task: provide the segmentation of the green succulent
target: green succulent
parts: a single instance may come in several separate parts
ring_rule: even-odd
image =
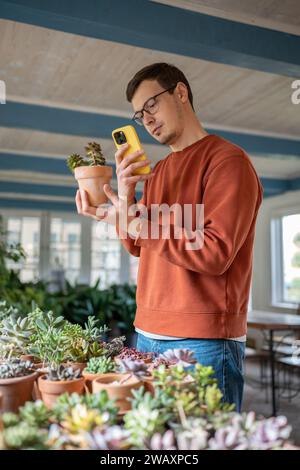
[[[95,142],[89,142],[87,146],[85,148],[87,158],[88,156],[89,164],[92,166],[105,165],[105,158],[103,155],[102,150],[100,144],[99,144]]]
[[[74,153],[69,156],[67,160],[67,164],[69,168],[73,173],[76,167],[85,166],[86,164],[83,158],[78,153]]]
[[[83,166],[101,166],[105,165],[106,161],[105,157],[103,155],[101,147],[97,142],[90,142],[85,146],[86,156],[82,157],[80,154],[76,153],[70,155],[67,160],[67,164],[70,170],[74,173],[75,168]]]
[[[4,428],[8,428],[8,427],[17,425],[20,421],[20,418],[18,414],[11,412],[4,412],[2,416],[2,421]]]
[[[20,408],[19,413],[19,418],[24,421],[30,426],[36,426],[40,428],[47,428],[49,424],[49,420],[51,416],[51,412],[45,405],[42,400],[38,400],[34,402],[27,402],[24,406]]]
[[[78,395],[76,392],[70,395],[66,393],[58,397],[52,411],[54,415],[59,422],[66,418],[66,417],[77,404],[86,405],[88,409],[96,409],[100,413],[104,413],[108,416],[108,420],[109,424],[114,424],[116,421],[118,410],[113,400],[109,399],[107,392],[103,390],[103,391],[94,394]]]
[[[15,318],[12,314],[10,316],[2,320],[0,326],[1,330],[0,335],[0,341],[1,345],[6,351],[6,357],[19,356],[28,352],[28,348],[30,343],[30,338],[34,331],[34,330],[28,317],[20,318],[22,317]]]
[[[5,379],[21,377],[29,375],[33,373],[34,371],[33,364],[29,361],[22,361],[15,359],[16,360],[11,360],[6,362],[2,364],[0,364],[0,379]]]
[[[46,442],[48,433],[35,426],[30,426],[27,422],[22,422],[15,426],[9,427],[3,431],[3,435],[5,444],[7,448],[12,449],[46,449],[47,447]]]
[[[116,365],[113,359],[109,357],[103,356],[101,357],[93,357],[88,361],[87,366],[85,370],[86,372],[94,374],[103,374],[113,372],[115,372],[116,368]]]
[[[55,368],[49,368],[47,373],[46,376],[46,380],[53,381],[60,381],[75,380],[81,377],[81,370],[79,369],[74,369],[70,366],[71,367],[66,367],[61,364],[59,367]]]
[[[153,434],[157,432],[161,433],[165,428],[165,420],[162,414],[159,409],[154,409],[146,403],[140,403],[136,408],[131,410],[125,414],[124,419],[124,425],[125,429],[129,431],[129,435],[128,439],[129,443],[137,448],[141,449],[145,448],[146,442]]]

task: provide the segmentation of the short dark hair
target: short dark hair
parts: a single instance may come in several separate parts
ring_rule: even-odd
[[[168,89],[179,82],[183,82],[187,87],[189,100],[194,111],[193,102],[193,97],[190,85],[183,72],[175,66],[164,62],[160,62],[149,65],[139,70],[129,82],[127,86],[126,93],[126,98],[130,103],[137,89],[141,83],[145,80],[156,80],[164,89]]]

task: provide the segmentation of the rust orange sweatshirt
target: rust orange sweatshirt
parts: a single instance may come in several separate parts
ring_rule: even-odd
[[[149,210],[148,217],[143,219],[140,235],[135,240],[129,237],[120,241],[131,254],[140,258],[139,263],[137,286],[137,310],[134,324],[137,328],[155,334],[195,338],[231,338],[246,335],[247,311],[252,271],[253,246],[257,213],[262,201],[263,189],[249,157],[241,148],[216,135],[210,134],[190,145],[181,151],[172,152],[154,166],[154,177],[145,183],[143,197],[139,202],[144,204]],[[149,237],[151,225],[151,204],[167,204],[171,206],[175,203],[192,205],[194,217],[192,227],[197,233],[196,204],[204,204],[204,231],[203,246],[195,250],[186,250],[188,238],[178,238],[174,237],[174,224],[171,228],[170,236],[167,240],[160,229],[157,239]],[[120,234],[118,223],[116,231]]]

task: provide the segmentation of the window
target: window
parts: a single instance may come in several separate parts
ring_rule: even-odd
[[[300,214],[291,214],[272,220],[272,271],[273,301],[274,303],[295,304],[300,303]]]
[[[120,272],[121,248],[120,242],[116,235],[114,226],[93,221],[92,228],[91,268],[91,284],[93,284],[100,278],[99,288],[105,288],[112,284],[121,282],[119,274]]]
[[[36,281],[38,279],[39,269],[39,245],[40,223],[39,217],[22,217],[18,216],[14,217],[7,217],[7,226],[6,230],[8,243],[20,243],[26,252],[26,259],[16,263],[10,260],[7,261],[7,266],[8,268],[20,271],[20,278],[22,282]]]
[[[294,214],[282,218],[282,232],[283,254],[283,300],[286,302],[300,302],[300,214]]]
[[[81,225],[79,221],[69,220],[64,218],[54,217],[51,219],[50,238],[50,270],[59,270],[64,271],[65,278],[71,283],[75,283],[79,279],[81,260]]]

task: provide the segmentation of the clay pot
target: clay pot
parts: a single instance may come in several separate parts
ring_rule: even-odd
[[[2,394],[2,412],[6,412],[9,411],[13,412],[17,412],[19,407],[24,405],[28,401],[32,401],[32,394],[34,383],[37,377],[37,373],[35,372],[28,375],[14,378],[0,379],[0,394]]]
[[[152,394],[154,394],[154,381],[153,376],[148,376],[150,377],[144,377],[143,380],[143,384],[146,392],[148,391]]]
[[[80,369],[81,372],[86,368],[87,364],[87,362],[69,362],[65,364],[63,364],[67,367],[72,367],[74,371],[75,370]]]
[[[129,378],[123,383],[119,385],[117,384],[111,384],[116,381],[124,380],[128,375],[128,378],[130,374],[107,373],[102,375],[104,376],[95,379],[92,383],[92,388],[93,394],[103,390],[107,392],[109,399],[116,399],[116,405],[121,413],[127,411],[131,409],[131,402],[126,399],[132,398],[132,390],[140,388],[143,383],[133,376]]]
[[[84,376],[85,384],[89,392],[92,393],[92,383],[95,379],[100,378],[101,378],[107,375],[108,374],[96,374],[83,371],[82,374],[83,378]]]
[[[83,166],[75,168],[74,173],[75,178],[78,182],[79,188],[87,192],[90,204],[95,207],[108,202],[108,199],[106,195],[103,190],[103,186],[107,183],[109,184],[112,178],[113,174],[113,170],[111,166],[100,165],[98,166]]]
[[[77,379],[64,381],[52,381],[46,379],[46,373],[38,378],[38,387],[41,394],[42,399],[47,407],[51,409],[59,396],[65,393],[76,393],[80,394],[80,395],[84,393],[84,378],[82,377]]]

